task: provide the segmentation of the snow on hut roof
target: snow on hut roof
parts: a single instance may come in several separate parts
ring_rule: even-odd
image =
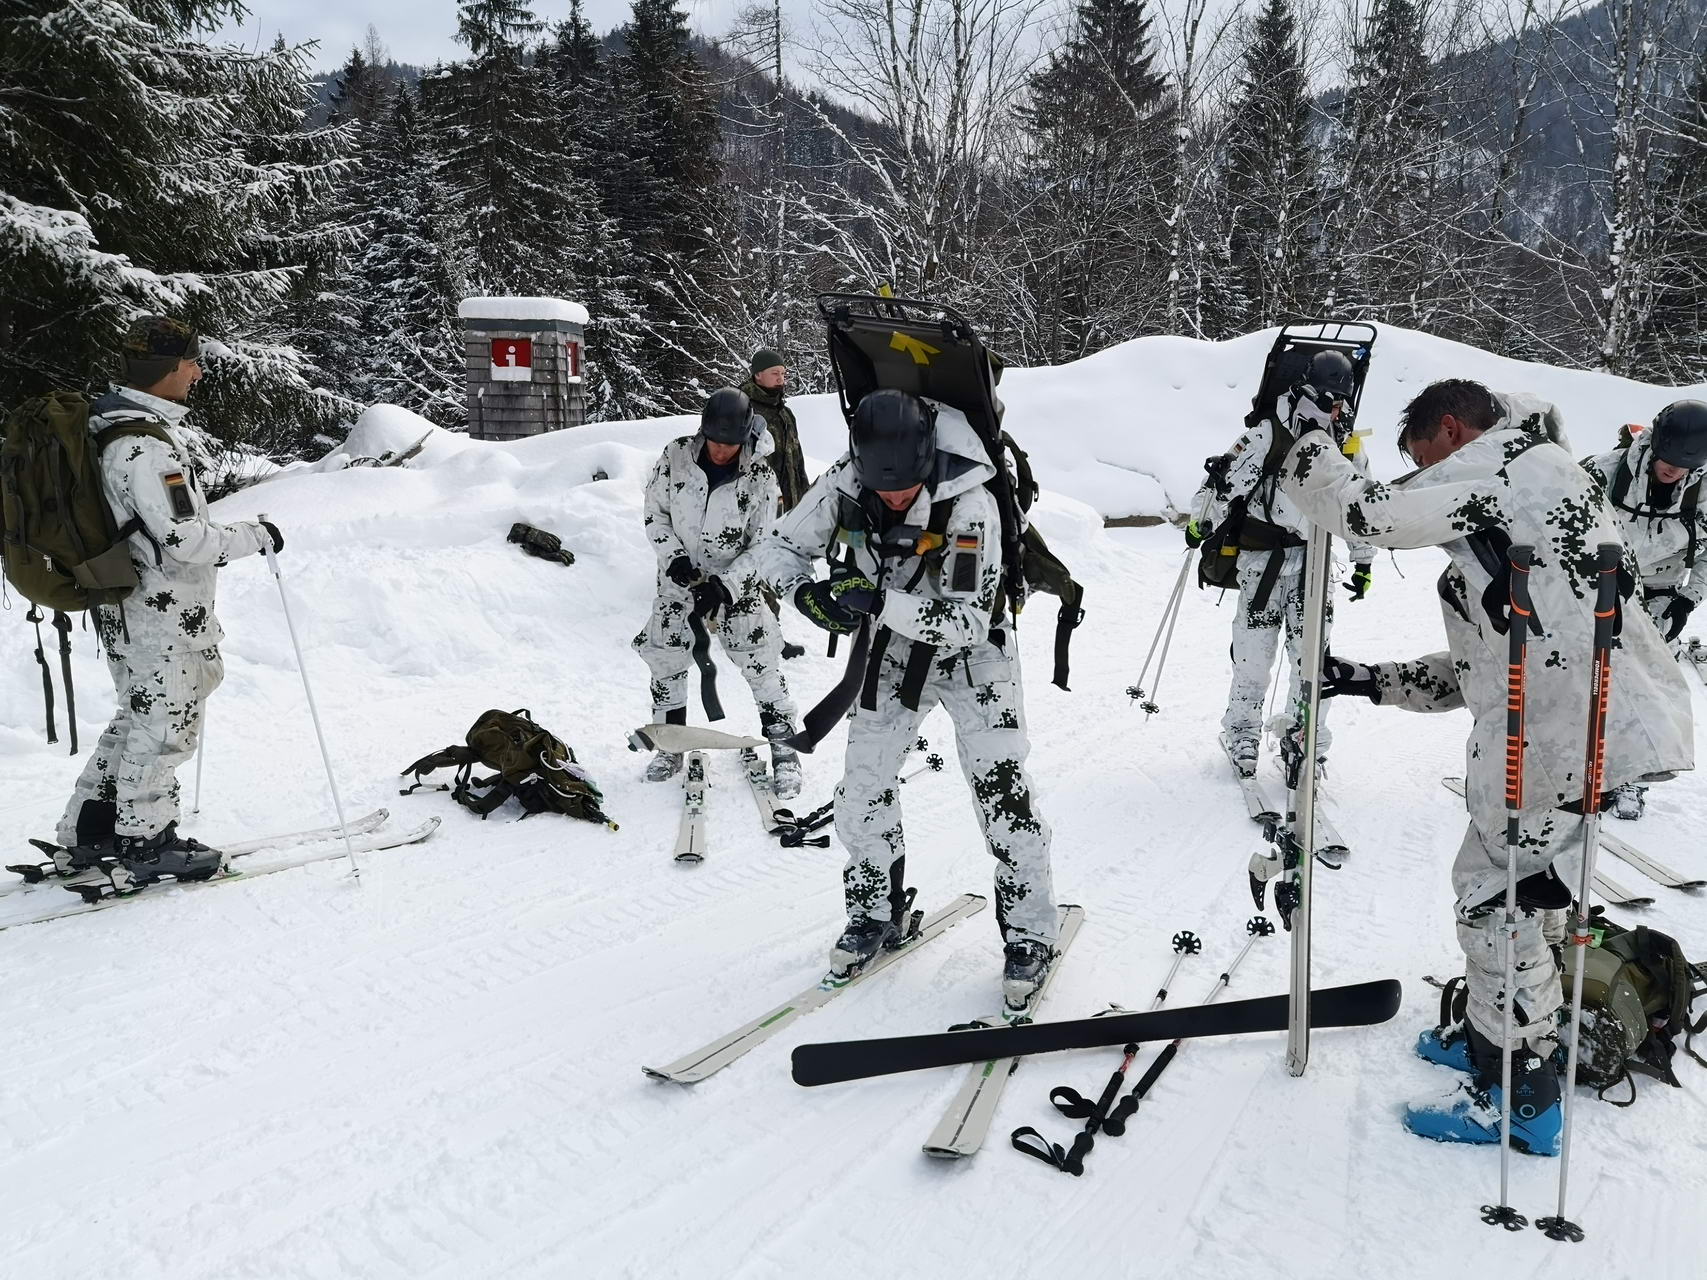
[[[584,306],[575,302],[549,297],[475,297],[462,299],[458,307],[458,315],[460,319],[499,320],[553,320],[585,325],[589,322],[589,314]]]

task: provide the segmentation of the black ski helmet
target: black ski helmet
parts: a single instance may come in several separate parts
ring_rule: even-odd
[[[700,432],[707,439],[724,445],[743,445],[756,438],[763,422],[753,410],[748,396],[737,388],[725,387],[714,392],[707,400],[702,411]]]
[[[1654,458],[1691,472],[1707,464],[1707,403],[1699,400],[1680,400],[1663,408],[1654,418],[1651,435],[1651,447]]]
[[[1337,350],[1325,349],[1319,351],[1312,357],[1305,383],[1315,390],[1318,399],[1330,397],[1350,401],[1355,391],[1355,381],[1353,365],[1346,355]]]
[[[926,481],[934,470],[936,450],[935,414],[919,397],[897,389],[878,389],[864,396],[856,409],[850,429],[850,450],[856,476],[866,491],[903,491]]]

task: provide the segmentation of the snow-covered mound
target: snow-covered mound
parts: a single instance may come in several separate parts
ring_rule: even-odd
[[[445,819],[428,844],[371,855],[358,888],[333,863],[194,891],[160,891],[105,913],[0,932],[0,1229],[9,1277],[219,1277],[795,1277],[876,1265],[920,1276],[1435,1277],[1444,1265],[1518,1277],[1556,1274],[1563,1256],[1533,1231],[1510,1237],[1475,1220],[1496,1189],[1496,1153],[1423,1144],[1398,1127],[1401,1103],[1451,1082],[1409,1053],[1436,1000],[1419,978],[1457,966],[1446,874],[1464,819],[1439,777],[1462,770],[1466,718],[1335,706],[1330,799],[1354,853],[1345,871],[1318,876],[1316,982],[1397,976],[1407,985],[1400,1018],[1368,1031],[1317,1033],[1307,1076],[1288,1078],[1276,1036],[1188,1045],[1121,1139],[1101,1138],[1081,1180],[1009,1152],[1006,1132],[1025,1123],[1070,1140],[1045,1095],[1059,1082],[1093,1094],[1119,1057],[1109,1050],[1024,1063],[980,1156],[945,1166],[917,1149],[959,1082],[945,1071],[804,1092],[787,1080],[787,1049],[802,1041],[935,1030],[993,1009],[1001,952],[987,911],[693,1090],[650,1083],[639,1072],[724,1032],[811,981],[841,923],[840,848],[785,850],[766,837],[731,761],[713,765],[708,860],[691,871],[671,862],[677,791],[643,784],[623,734],[647,717],[646,669],[627,646],[649,607],[654,558],[641,530],[640,488],[659,448],[687,419],[593,427],[503,446],[448,436],[395,409],[375,408],[356,427],[344,455],[374,457],[429,439],[405,467],[300,467],[219,504],[224,520],[268,513],[288,538],[282,562],[348,808]],[[1226,683],[1227,606],[1190,592],[1150,721],[1124,696],[1182,560],[1173,530],[1103,530],[1100,519],[1188,497],[1202,456],[1232,438],[1265,338],[1217,347],[1148,339],[1063,370],[1013,371],[1003,393],[1051,491],[1035,517],[1089,589],[1070,695],[1046,684],[1052,606],[1021,623],[1040,802],[1055,831],[1057,892],[1089,913],[1046,1012],[1062,1017],[1148,1003],[1181,927],[1206,939],[1175,984],[1175,1003],[1197,1000],[1244,939],[1247,858],[1259,842],[1213,739]],[[227,680],[211,702],[198,834],[211,841],[326,822],[330,808],[273,582],[254,558],[221,577]],[[1685,1062],[1682,1091],[1647,1083],[1628,1112],[1582,1099],[1570,1207],[1619,1275],[1698,1277],[1707,1246],[1703,1072]],[[525,707],[576,747],[622,830],[500,812],[484,824],[437,792],[397,795],[404,764],[459,737],[486,707]],[[43,744],[39,678],[17,601],[0,632],[0,843],[10,854],[51,827],[79,761]],[[929,906],[991,882],[964,786],[952,767],[906,786],[909,879]],[[1406,657],[1440,647],[1436,551],[1381,561],[1369,601],[1340,607],[1334,648],[1352,658]],[[1408,334],[1386,334],[1369,403],[1377,418],[1450,364],[1510,387],[1485,356]],[[1549,369],[1527,385],[1562,400],[1581,447],[1673,394]],[[1693,775],[1652,790],[1648,818],[1620,832],[1681,869],[1705,872],[1698,828],[1707,786]],[[90,634],[78,632],[75,660],[84,751],[92,750],[112,698]],[[1644,917],[1707,953],[1700,900],[1649,885],[1659,900]],[[792,616],[786,627],[812,651],[787,672],[805,706],[835,682],[819,638]],[[1235,980],[1234,996],[1285,989],[1286,942],[1260,943]],[[528,558],[503,539],[516,519],[557,531],[579,559],[571,568]],[[1550,1212],[1556,1164],[1519,1158],[1512,1197],[1526,1214]],[[840,768],[840,733],[807,759],[806,807],[827,799]],[[823,398],[800,405],[816,462],[836,453],[833,408]],[[756,721],[738,673],[720,662],[731,729]],[[940,712],[923,731],[953,759]]]

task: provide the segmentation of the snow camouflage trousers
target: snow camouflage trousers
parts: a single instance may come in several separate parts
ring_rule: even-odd
[[[781,667],[781,635],[778,622],[756,590],[736,600],[733,605],[721,611],[712,630],[726,656],[735,663],[751,689],[763,728],[784,724],[797,728],[797,706],[789,691]],[[650,695],[655,721],[662,722],[669,711],[688,707],[688,684],[692,661],[693,634],[688,621],[693,600],[685,590],[661,589],[646,627],[631,642],[651,672]]]
[[[888,918],[903,898],[905,847],[897,773],[925,715],[940,702],[953,721],[960,767],[973,793],[986,846],[995,860],[996,918],[1006,941],[1030,938],[1053,946],[1059,932],[1050,869],[1050,828],[1034,805],[1033,787],[1024,764],[1029,751],[1017,658],[989,641],[939,660],[922,689],[917,712],[907,709],[898,697],[910,644],[896,636],[885,653],[873,711],[858,705],[850,720],[844,775],[835,793],[835,831],[849,855],[844,871],[845,904],[850,921]]]
[[[86,799],[116,804],[115,832],[124,836],[152,836],[179,819],[179,794],[175,770],[193,756],[199,737],[206,699],[223,681],[223,661],[217,648],[161,655],[106,654],[118,701],[114,716],[89,756],[58,826],[57,840],[66,845],[77,843],[77,820]]]
[[[1469,1021],[1496,1047],[1502,1043],[1505,990],[1505,932],[1503,921],[1506,849],[1503,838],[1491,843],[1474,822],[1470,822],[1453,868],[1458,939],[1465,956]],[[1516,973],[1514,991],[1513,1046],[1526,1044],[1545,1057],[1555,1048],[1557,1015],[1563,1003],[1559,966],[1553,947],[1565,939],[1565,911],[1530,911],[1519,908],[1515,949]],[[1521,818],[1517,873],[1520,879],[1554,866],[1558,875],[1574,888],[1580,866],[1584,821],[1573,813],[1555,810]]]
[[[1239,596],[1233,624],[1231,646],[1232,672],[1227,708],[1221,726],[1231,735],[1260,735],[1271,672],[1283,625],[1290,674],[1281,715],[1288,726],[1294,724],[1304,626],[1304,547],[1285,548],[1284,563],[1273,584],[1264,608],[1257,610],[1252,607],[1270,558],[1267,552],[1246,552],[1240,554],[1238,568]],[[1318,713],[1318,749],[1324,752],[1332,741],[1325,722],[1328,702],[1322,701]],[[1331,600],[1327,616],[1331,624]]]

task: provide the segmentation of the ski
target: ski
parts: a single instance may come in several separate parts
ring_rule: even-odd
[[[705,757],[700,751],[692,751],[687,754],[684,772],[683,791],[683,809],[674,854],[675,862],[693,866],[703,861],[706,848],[705,821]]]
[[[1692,890],[1707,886],[1707,879],[1687,877],[1644,853],[1615,835],[1609,833],[1603,829],[1598,833],[1599,846],[1665,887],[1681,890]]]
[[[1118,1046],[1131,1042],[1147,1042],[1288,1030],[1290,996],[1277,995],[1236,1002],[1053,1022],[915,1036],[801,1045],[792,1054],[793,1079],[803,1087],[986,1060],[993,1055],[1021,1056],[1072,1049]],[[1387,979],[1311,991],[1308,1014],[1313,1028],[1370,1026],[1386,1022],[1398,1012],[1403,988],[1397,979]]]
[[[862,969],[840,985],[828,985],[827,977],[725,1036],[720,1037],[662,1067],[641,1067],[649,1078],[683,1084],[696,1084],[745,1055],[796,1019],[819,1008],[842,993],[879,972],[964,919],[984,909],[987,899],[967,893],[924,921],[897,948],[879,953]]]
[[[780,805],[775,791],[774,776],[753,747],[740,749],[739,758],[760,815],[761,824],[768,835],[777,836],[795,825],[791,813]]]
[[[28,842],[48,858],[44,863],[8,865],[5,869],[23,877],[23,881],[0,884],[0,897],[49,881],[65,882],[99,875],[99,868],[88,868],[65,875],[58,871],[51,856],[64,847],[42,840],[32,839]],[[247,856],[259,851],[341,838],[343,830],[336,825],[281,834],[229,844],[213,843],[228,859]],[[352,836],[373,831],[389,819],[389,810],[381,808],[351,822],[347,828]]]
[[[1593,874],[1593,884],[1596,891],[1609,902],[1615,905],[1627,907],[1651,906],[1655,900],[1652,896],[1645,896],[1635,893],[1612,880],[1597,868]],[[1462,798],[1465,794],[1463,778],[1449,776],[1442,779],[1443,785],[1450,791]],[[1624,845],[1617,838],[1601,832],[1598,841],[1600,846],[1622,858],[1622,854],[1608,842],[1615,841],[1620,845]],[[1686,887],[1683,883],[1674,887]],[[1632,863],[1640,869],[1640,864]]]
[[[0,920],[0,930],[107,909],[139,898],[156,896],[156,891],[167,888],[194,890],[237,881],[250,880],[320,862],[346,857],[346,847],[339,835],[321,837],[319,850],[288,854],[279,861],[266,863],[253,869],[234,868],[203,881],[177,881],[169,876],[126,893],[117,893],[108,880],[60,886],[79,898],[14,920]],[[439,827],[441,819],[435,817],[412,829],[399,833],[370,835],[351,841],[356,853],[369,853],[419,843],[429,838]]]
[[[1704,686],[1707,686],[1707,646],[1698,637],[1691,637],[1685,650],[1679,657],[1679,662],[1693,671]]]
[[[1252,820],[1260,824],[1276,821],[1282,816],[1280,810],[1269,802],[1254,773],[1245,773],[1233,758],[1230,742],[1226,732],[1219,734],[1219,740],[1244,798],[1248,813]]]
[[[922,1147],[925,1155],[945,1159],[957,1159],[972,1156],[982,1146],[1007,1083],[1021,1060],[1017,1057],[991,1059],[970,1067],[961,1087]],[[1043,981],[1027,1007],[1027,1018],[1041,1005],[1084,918],[1084,909],[1076,904],[1062,906],[1056,954]],[[979,1020],[979,1026],[1001,1026],[1006,1015],[1001,1014]]]

